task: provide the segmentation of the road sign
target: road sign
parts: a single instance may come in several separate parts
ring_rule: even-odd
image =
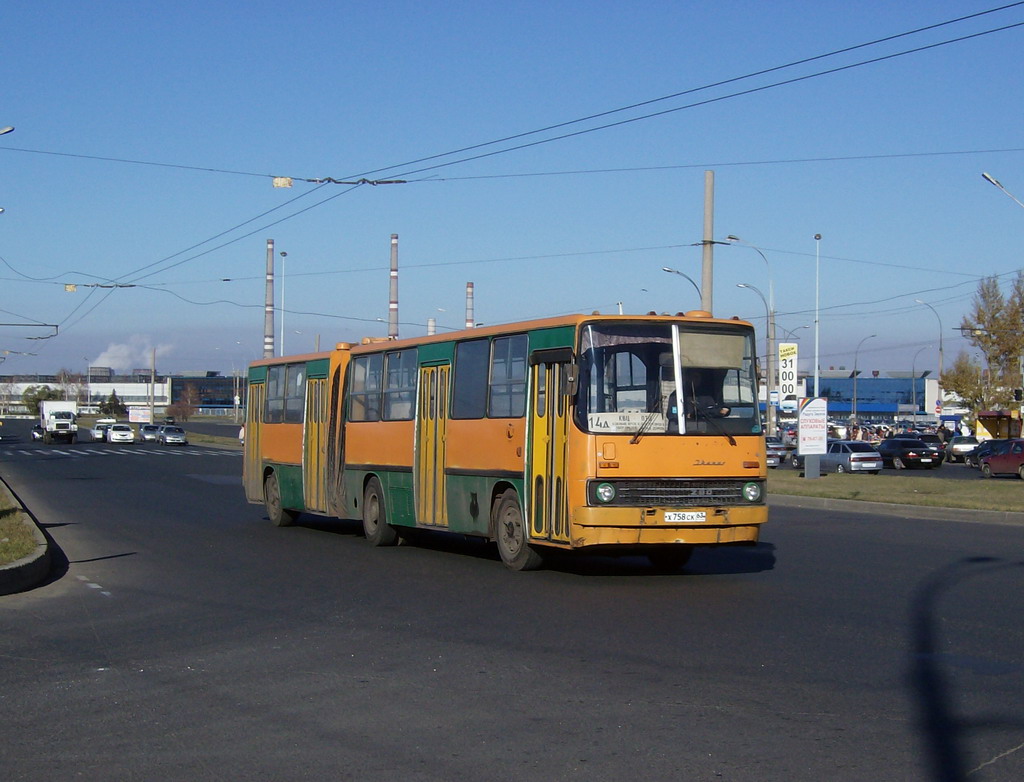
[[[798,348],[798,343],[779,343],[778,348],[778,359],[779,371],[778,375],[779,389],[779,399],[784,400],[796,399]]]

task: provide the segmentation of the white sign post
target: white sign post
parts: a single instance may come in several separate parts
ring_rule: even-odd
[[[804,458],[804,478],[820,478],[820,462],[818,457],[827,452],[827,433],[828,429],[827,400],[821,397],[801,399],[798,416],[798,454]]]
[[[797,412],[797,377],[798,343],[779,343],[778,348],[778,356],[779,408],[785,412]]]

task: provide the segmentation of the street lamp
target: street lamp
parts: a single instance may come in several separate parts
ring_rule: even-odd
[[[788,329],[781,327],[783,331],[786,338],[793,340],[798,340],[799,337],[794,336],[795,332],[804,329],[808,329],[811,327],[808,325],[803,325],[797,327],[793,329]]]
[[[776,343],[774,289],[770,263],[765,254],[759,247],[746,241],[735,235],[727,235],[727,241],[744,246],[756,251],[765,262],[768,276],[768,295],[767,302],[768,314],[766,323],[767,337],[767,353],[768,357],[767,372],[768,395],[766,401],[770,434],[774,434],[774,415],[770,408],[770,398],[772,390],[777,390],[777,381],[774,370],[775,347]]]
[[[693,285],[699,296],[702,296],[702,292],[700,286],[690,277],[684,273],[676,269],[668,267],[662,267],[662,271],[675,274],[683,277]]]
[[[852,405],[850,417],[852,421],[857,421],[857,381],[859,373],[858,364],[858,359],[860,347],[867,340],[875,337],[878,335],[870,335],[860,341],[855,351],[855,360],[853,376],[854,380]]]
[[[1024,204],[1012,194],[997,180],[988,173],[983,173],[982,175],[984,179],[999,189],[1019,205],[1024,208]]]
[[[771,331],[772,312],[768,301],[760,290],[754,286],[744,283],[737,283],[737,287],[751,290],[759,296],[764,304],[766,311],[766,390],[765,398],[766,416],[768,434],[775,435],[775,420],[771,403],[771,392],[773,388],[773,363]]]
[[[929,308],[937,318],[939,329],[938,354],[938,370],[937,385],[938,389],[936,406],[938,407],[938,412],[941,417],[944,403],[944,395],[942,391],[943,355],[943,330],[941,318],[934,307],[921,299],[915,299],[915,302],[923,305]]]

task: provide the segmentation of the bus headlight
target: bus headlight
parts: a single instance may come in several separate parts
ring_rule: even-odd
[[[616,496],[616,490],[614,485],[609,483],[599,483],[595,489],[595,495],[598,501],[604,503],[612,502]]]
[[[760,483],[748,482],[743,486],[742,493],[745,499],[750,502],[759,502],[762,498],[762,489]]]

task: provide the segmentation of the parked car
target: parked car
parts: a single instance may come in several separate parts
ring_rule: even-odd
[[[93,440],[104,442],[106,441],[106,433],[110,426],[117,422],[115,419],[98,419],[94,424],[90,432]]]
[[[981,471],[984,478],[991,478],[997,475],[1017,475],[1024,480],[1024,439],[1016,438],[1006,441],[1004,446],[992,451],[981,459]]]
[[[882,458],[878,451],[869,443],[855,440],[840,440],[829,443],[827,453],[821,456],[820,466],[821,472],[869,472],[873,474],[878,474],[883,466]]]
[[[111,443],[116,442],[121,442],[134,443],[135,439],[135,435],[134,431],[130,425],[121,423],[116,423],[109,426],[106,432],[106,441]]]
[[[172,444],[189,445],[185,431],[181,427],[173,425],[165,425],[160,427],[156,440],[157,444],[168,445]]]
[[[997,452],[1006,446],[1009,440],[1005,439],[990,439],[982,441],[971,451],[965,454],[964,458],[965,464],[970,467],[975,468],[979,468],[983,458],[993,452]]]
[[[767,436],[766,441],[767,466],[771,468],[777,467],[784,463],[788,454],[788,450],[779,437]]]
[[[885,466],[891,466],[896,469],[915,468],[928,468],[933,469],[941,466],[941,458],[938,454],[936,449],[917,439],[912,439],[905,436],[884,439],[876,448]]]
[[[935,435],[901,433],[894,436],[889,440],[903,440],[923,444],[931,454],[933,461],[927,466],[936,467],[940,466],[944,458],[944,454],[943,445],[940,438]]]
[[[139,430],[139,439],[144,442],[148,441],[155,442],[160,429],[160,425],[154,424],[143,424]]]
[[[945,444],[945,458],[947,462],[952,463],[959,461],[966,461],[965,456],[977,447],[978,441],[975,436],[954,436]]]

